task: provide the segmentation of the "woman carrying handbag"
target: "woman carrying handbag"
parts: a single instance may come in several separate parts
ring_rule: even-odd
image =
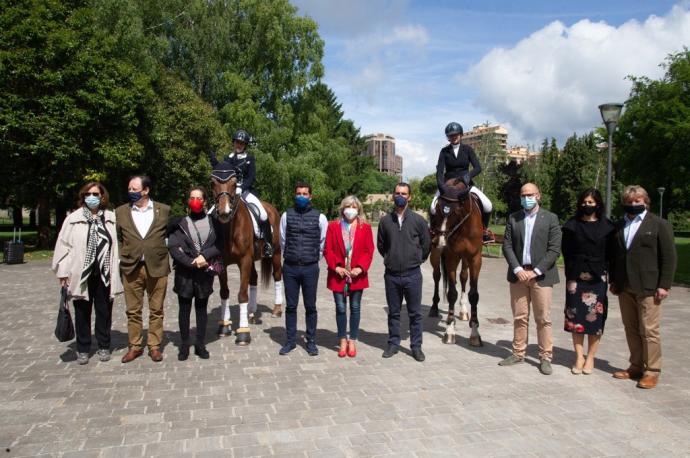
[[[98,346],[97,354],[100,361],[109,361],[111,353],[110,347],[111,341],[112,309],[114,296],[123,292],[119,269],[119,255],[115,224],[115,214],[107,209],[109,202],[108,192],[103,185],[97,182],[90,182],[81,188],[79,195],[78,209],[67,216],[59,233],[52,262],[52,269],[56,274],[62,287],[66,287],[75,309],[75,328],[77,348],[77,364],[88,364],[91,341],[91,312],[95,309],[95,334]]]
[[[168,240],[168,248],[174,263],[175,274],[173,291],[178,294],[179,310],[179,323],[181,339],[178,355],[180,361],[186,360],[189,355],[190,317],[193,300],[196,314],[196,333],[195,354],[202,359],[208,359],[210,355],[205,346],[207,321],[207,310],[208,300],[213,291],[214,276],[218,273],[217,264],[220,260],[223,247],[222,231],[217,220],[208,216],[205,207],[207,195],[203,187],[193,187],[189,193],[188,199],[189,215],[172,223]]]

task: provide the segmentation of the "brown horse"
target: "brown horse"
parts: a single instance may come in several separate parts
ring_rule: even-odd
[[[261,273],[263,287],[267,286],[272,272],[276,287],[276,298],[274,302],[273,316],[280,316],[283,292],[282,287],[282,276],[281,253],[279,238],[279,226],[280,216],[275,208],[267,202],[262,201],[272,227],[274,252],[272,258],[261,258],[263,239],[255,244],[253,223],[249,208],[236,192],[237,178],[234,170],[214,170],[212,175],[215,204],[218,219],[224,226],[225,246],[223,252],[224,267],[219,274],[221,300],[226,312],[225,316],[221,321],[220,335],[229,335],[229,307],[228,302],[229,292],[226,267],[232,264],[238,265],[240,272],[240,284],[238,295],[240,314],[240,322],[236,334],[236,345],[247,345],[251,342],[249,322],[254,320],[254,315],[251,309],[256,307],[256,288],[258,277],[254,262],[261,259]]]
[[[469,275],[470,287],[468,297],[471,307],[470,325],[471,331],[469,342],[471,346],[481,346],[482,342],[478,330],[477,304],[479,299],[478,280],[482,262],[482,239],[483,227],[480,207],[463,182],[452,179],[446,183],[452,191],[452,195],[439,197],[436,209],[436,217],[443,220],[437,243],[432,248],[430,259],[433,268],[434,288],[434,296],[429,316],[439,316],[439,281],[442,275],[448,302],[448,315],[446,321],[446,330],[443,337],[443,343],[456,343],[454,306],[458,296],[456,285],[458,265],[462,267],[460,277],[464,296],[466,282]],[[464,314],[461,318],[466,319],[466,310],[461,296],[461,304]]]

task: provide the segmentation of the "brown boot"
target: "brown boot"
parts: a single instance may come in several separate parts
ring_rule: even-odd
[[[135,350],[137,349],[132,349],[130,348],[128,352],[122,357],[121,362],[123,363],[127,363],[132,361],[139,357],[143,354],[143,350],[141,349]]]
[[[633,380],[638,380],[643,377],[643,372],[631,366],[627,369],[614,372],[613,377],[617,379],[626,380],[630,379]]]
[[[637,388],[648,389],[652,389],[656,387],[658,383],[659,375],[655,374],[656,375],[645,375],[641,378],[637,384]]]

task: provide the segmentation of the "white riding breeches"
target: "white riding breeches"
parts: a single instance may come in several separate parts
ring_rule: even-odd
[[[260,219],[263,223],[268,219],[267,213],[263,206],[261,202],[254,194],[249,192],[245,196],[244,198],[247,203],[255,205],[259,211]]]
[[[484,213],[491,213],[493,207],[491,202],[485,194],[475,186],[470,187],[470,192],[477,196],[480,200],[482,204]],[[437,191],[432,200],[430,208],[430,214],[435,215],[436,206],[438,198],[440,195],[440,191]]]

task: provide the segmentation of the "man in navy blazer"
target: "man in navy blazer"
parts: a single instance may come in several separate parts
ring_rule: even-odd
[[[559,278],[556,263],[560,253],[561,239],[561,228],[556,215],[540,207],[539,202],[541,196],[538,187],[532,183],[527,183],[521,187],[520,196],[523,209],[510,215],[507,222],[503,244],[503,253],[508,265],[507,279],[510,283],[511,305],[514,321],[513,353],[498,364],[504,366],[514,365],[524,360],[528,339],[528,321],[531,304],[536,324],[539,348],[540,371],[547,376],[552,373],[551,365],[553,341],[550,311],[551,307],[553,285],[559,282]]]

